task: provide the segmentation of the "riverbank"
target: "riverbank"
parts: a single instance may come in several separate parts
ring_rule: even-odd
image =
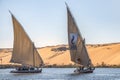
[[[110,43],[108,44],[96,44],[92,45],[90,44],[86,45],[87,47],[88,52],[92,62],[94,66],[99,67],[109,66],[109,67],[113,66],[111,67],[119,67],[120,65],[120,43]],[[49,67],[56,67],[54,66],[61,67],[71,67],[72,64],[72,68],[74,64],[75,63],[71,62],[70,57],[69,49],[67,45],[57,45],[55,46],[50,46],[39,48],[37,48],[37,49],[43,60],[45,65]],[[10,48],[3,48],[5,49],[0,49],[0,64],[4,65],[7,64],[11,64],[10,61],[12,53],[12,49]]]

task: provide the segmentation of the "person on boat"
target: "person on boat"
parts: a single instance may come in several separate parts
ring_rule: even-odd
[[[36,68],[30,67],[30,70],[34,70]]]
[[[18,68],[15,69],[19,71],[20,69],[20,68],[19,66]]]
[[[80,72],[80,70],[84,70],[84,66],[82,66],[80,65],[78,69]],[[80,64],[80,58],[77,58],[77,63]]]
[[[81,70],[84,70],[84,66],[81,66]]]
[[[42,67],[40,70],[42,71]]]
[[[89,58],[88,69],[90,70],[94,70],[95,68],[95,66],[94,68],[92,63],[91,65],[91,60]]]
[[[89,58],[89,61],[87,65],[87,69],[90,70],[91,70],[91,60]]]
[[[15,69],[19,71],[23,70],[23,67],[19,67],[17,68]]]
[[[91,70],[91,65],[90,67],[89,65],[87,69]]]

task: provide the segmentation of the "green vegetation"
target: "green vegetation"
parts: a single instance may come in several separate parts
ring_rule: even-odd
[[[63,65],[52,64],[54,65],[44,65],[44,68],[76,68],[77,66],[78,65],[72,64],[67,65],[61,64]],[[94,67],[99,68],[120,68],[120,64],[118,65],[110,65],[106,64],[103,62],[100,64],[98,64]],[[20,67],[22,65],[12,64],[6,64],[4,65],[0,65],[0,69],[11,68]]]
[[[65,64],[61,65],[54,64],[52,65],[46,65],[43,67],[48,68],[74,68],[78,66],[70,64],[68,65],[63,65]]]
[[[10,64],[2,64],[1,66],[0,64],[0,69],[11,68],[20,67],[22,65]]]
[[[112,65],[106,64],[103,62],[100,64],[98,64],[94,67],[101,68],[120,68],[120,64],[118,65]]]

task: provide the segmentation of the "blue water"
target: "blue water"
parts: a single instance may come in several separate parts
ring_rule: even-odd
[[[43,72],[41,73],[21,73],[23,74],[19,73],[8,73],[13,69],[0,69],[0,80],[120,80],[120,68],[96,68],[94,72],[93,73],[81,74],[77,74],[73,73],[73,72],[75,68],[43,68]]]

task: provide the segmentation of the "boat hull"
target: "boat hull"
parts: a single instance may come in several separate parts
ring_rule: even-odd
[[[42,68],[41,70],[14,70],[9,73],[41,73],[42,72]]]
[[[74,70],[74,73],[93,73],[94,69],[90,69],[92,70],[89,69],[87,70]]]

